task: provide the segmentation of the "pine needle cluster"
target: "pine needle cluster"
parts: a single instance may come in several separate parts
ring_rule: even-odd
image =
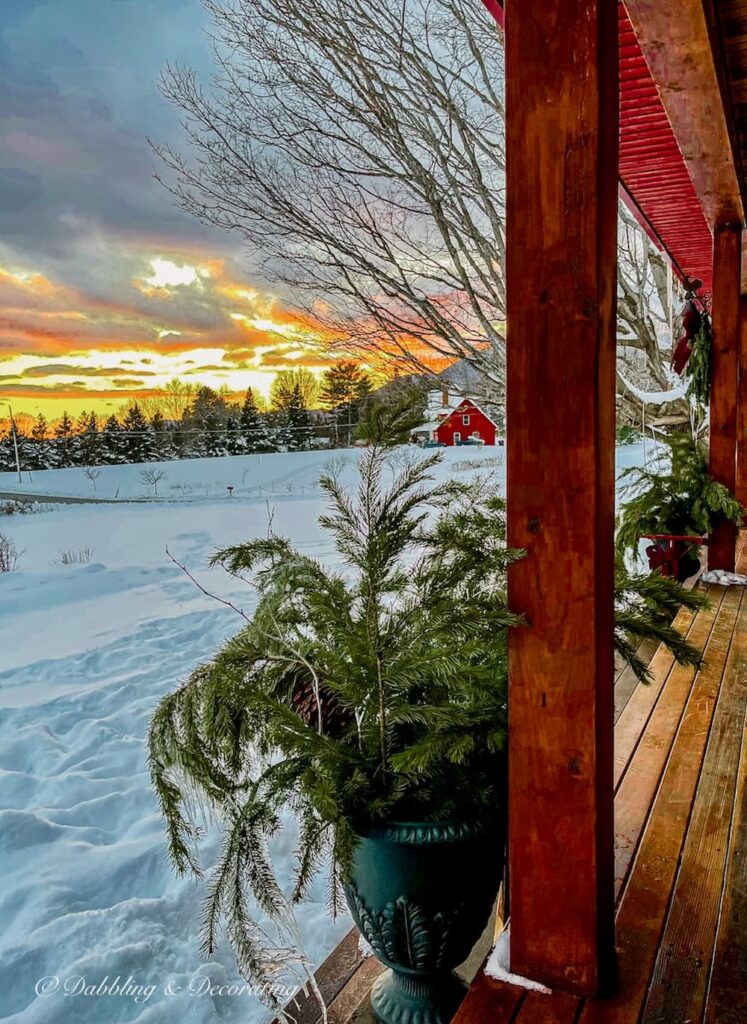
[[[665,645],[673,655],[677,664],[697,666],[701,661],[700,653],[674,628],[673,621],[681,607],[694,612],[706,606],[707,602],[702,592],[684,587],[674,578],[662,576],[658,571],[647,574],[633,574],[626,567],[622,556],[618,554],[616,561],[615,610],[615,650],[632,669],[638,679],[644,682],[649,681],[650,674],[646,664],[636,652],[641,643],[646,640],[654,640]]]
[[[710,317],[705,312],[701,316],[699,330],[693,340],[691,353],[685,368],[685,376],[689,379],[686,394],[702,421],[710,403],[712,331]]]
[[[647,534],[691,535],[707,535],[717,525],[725,520],[740,524],[744,511],[732,493],[724,486],[714,481],[709,472],[707,447],[704,441],[686,433],[673,433],[664,439],[662,451],[647,468],[632,467],[622,474],[628,481],[625,491],[626,497],[618,522],[617,542],[618,550],[637,556],[640,539]]]
[[[255,981],[265,959],[245,901],[247,888],[270,919],[284,912],[285,903],[267,854],[267,840],[279,829],[283,810],[291,809],[299,821],[300,835],[291,902],[302,899],[320,866],[331,863],[331,908],[340,903],[340,881],[350,864],[356,833],[387,819],[422,820],[492,815],[500,813],[506,721],[506,630],[520,621],[506,606],[505,581],[507,566],[521,554],[506,548],[504,504],[498,497],[476,503],[473,488],[455,483],[434,485],[431,472],[439,457],[422,459],[391,473],[384,448],[363,452],[359,490],[351,497],[333,475],[320,480],[329,505],[320,525],[333,536],[343,567],[336,573],[275,535],[223,550],[213,559],[234,575],[252,579],[259,599],[251,621],[177,691],[162,700],[152,720],[149,742],[151,774],[166,822],[171,856],[177,870],[200,872],[197,848],[201,835],[189,810],[195,792],[221,816],[225,835],[221,860],[210,881],[204,916],[205,953],[214,953],[219,922],[224,919],[243,974]],[[468,538],[471,522],[481,523],[480,544]]]
[[[292,904],[304,898],[320,868],[329,869],[331,911],[338,907],[358,834],[386,820],[480,819],[505,813],[508,631],[523,621],[507,607],[506,580],[510,565],[524,553],[507,547],[505,503],[484,484],[435,483],[432,471],[440,455],[394,466],[382,447],[362,452],[358,491],[349,494],[333,474],[320,479],[329,506],[319,523],[334,540],[342,568],[334,571],[275,534],[220,551],[212,561],[256,587],[258,602],[250,621],[176,691],[161,700],[152,721],[149,738],[150,770],[166,823],[170,854],[177,871],[200,873],[198,849],[202,834],[192,810],[196,799],[209,806],[223,825],[223,849],[209,881],[203,916],[204,953],[214,954],[219,928],[224,922],[242,974],[255,983],[268,979],[269,946],[250,910],[248,892],[262,911],[288,935]],[[619,567],[617,647],[643,678],[646,671],[634,655],[638,640],[651,635],[670,645],[678,659],[692,661],[696,655],[668,625],[686,593],[673,581],[632,578]],[[289,809],[300,823],[291,895],[281,891],[266,846]]]

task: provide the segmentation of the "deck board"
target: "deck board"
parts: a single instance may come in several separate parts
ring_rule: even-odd
[[[714,645],[704,666],[697,676],[655,801],[617,916],[617,941],[619,953],[619,993],[612,999],[587,1001],[580,1017],[581,1024],[630,1024],[638,1019],[648,988],[696,789],[711,723],[715,701],[719,691],[729,644],[742,592],[730,588],[724,597],[719,618],[713,632]]]
[[[744,1024],[747,987],[747,733],[745,729],[747,722],[743,711],[741,726],[742,731],[740,764],[728,854],[728,864],[722,901],[718,934],[712,962],[706,1020],[706,1024]]]
[[[635,754],[627,766],[617,791],[615,803],[615,895],[619,896],[626,879],[665,767],[696,676],[694,668],[686,666],[674,666],[654,710],[649,719]],[[723,588],[713,587],[707,592],[711,608],[701,615],[689,635],[691,642],[709,658],[713,652],[709,643],[719,644],[719,635],[711,636],[723,595]]]
[[[655,1024],[658,1020],[700,1020],[704,1009],[708,971],[712,959],[725,873],[729,833],[732,817],[747,695],[747,601],[743,598],[726,666],[681,862],[641,1024]]]
[[[616,873],[619,982],[616,994],[609,999],[587,1000],[560,992],[544,995],[494,981],[479,971],[453,1024],[718,1024],[744,1024],[747,1017],[747,677],[747,587],[708,587],[709,609],[678,615],[677,626],[705,656],[699,669],[675,667],[670,656],[659,648],[651,657],[652,684],[632,684],[625,668],[616,674]],[[373,965],[354,969],[333,1000],[329,1011],[333,1024],[372,1024],[366,989],[373,981],[378,969]],[[747,534],[742,532],[736,571],[747,573]],[[304,1024],[312,1024],[306,1011]]]
[[[615,759],[614,782],[617,787],[634,753],[660,695],[671,674],[676,668],[673,655],[661,645],[656,651],[649,664],[650,682],[643,685],[638,684],[616,722],[615,731]],[[718,610],[712,608],[696,617],[682,609],[675,620],[675,627],[702,651]],[[694,629],[696,636],[690,636]]]

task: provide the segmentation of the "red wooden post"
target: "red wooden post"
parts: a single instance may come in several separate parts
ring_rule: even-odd
[[[742,294],[740,304],[740,333],[737,406],[737,457],[736,480],[736,496],[742,505],[747,507],[747,295]]]
[[[713,277],[713,302],[712,306],[713,332],[711,380],[709,465],[712,477],[734,492],[736,484],[737,394],[740,324],[739,319],[740,297],[742,227],[740,223],[733,221],[716,225],[714,234]],[[709,569],[735,570],[736,526],[724,522],[709,536],[708,563]]]
[[[508,385],[507,390],[507,489],[510,544],[527,549],[527,557],[509,571],[510,607],[525,614],[529,624],[511,632],[509,647],[509,833],[512,970],[555,987],[590,994],[606,989],[614,973],[613,825],[613,538],[618,91],[617,5],[611,0],[511,0],[506,4]]]

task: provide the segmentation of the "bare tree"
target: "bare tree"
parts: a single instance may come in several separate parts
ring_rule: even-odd
[[[466,0],[384,0],[373,6],[363,0],[201,0],[212,17],[216,73],[210,87],[203,87],[189,68],[169,66],[163,78],[163,93],[181,110],[192,153],[188,157],[168,147],[157,148],[164,166],[160,176],[182,207],[205,222],[236,232],[251,243],[264,275],[284,285],[330,344],[418,373],[439,371],[457,359],[473,378],[478,370],[493,401],[501,403],[505,384],[505,168],[502,34],[483,4]],[[667,265],[623,208],[620,235],[620,394],[626,373],[657,391],[668,389],[666,343],[662,332]]]
[[[146,484],[153,486],[156,497],[158,493],[158,483],[167,477],[167,473],[162,469],[153,467],[153,468],[142,469],[139,475],[141,481]]]
[[[680,327],[679,312],[684,293],[664,254],[657,249],[624,204],[620,202],[618,224],[617,389],[624,416],[632,422],[641,423],[645,414],[641,395],[656,395],[660,401],[647,401],[649,422],[663,424],[686,423],[689,419],[688,403],[679,395],[681,391],[670,367],[673,344]]]
[[[94,491],[96,490],[96,481],[101,474],[101,470],[95,467],[88,467],[83,470],[84,476],[92,483]]]
[[[140,399],[139,404],[142,411],[148,419],[152,419],[154,415],[159,414],[166,420],[179,423],[190,408],[198,391],[198,385],[175,378],[170,381],[160,389]]]
[[[202,88],[192,70],[170,66],[162,81],[165,94],[181,109],[193,151],[192,160],[165,146],[158,150],[166,167],[162,176],[182,206],[205,222],[239,232],[262,256],[262,268],[272,280],[285,283],[329,336],[348,349],[378,350],[384,358],[414,368],[464,357],[501,385],[503,380],[504,264],[504,157],[501,34],[488,10],[471,0],[383,0],[375,5],[358,0],[202,0],[214,23],[216,72],[211,89]]]

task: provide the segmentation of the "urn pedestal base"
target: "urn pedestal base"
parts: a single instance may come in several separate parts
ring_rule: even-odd
[[[497,817],[488,821],[392,822],[373,828],[359,837],[345,891],[353,919],[381,963],[389,969],[375,982],[371,998],[373,1011],[380,1024],[449,1024],[466,991],[452,971],[466,960],[491,916],[504,863],[505,821]]]
[[[405,974],[389,969],[378,978],[372,989],[371,1002],[374,1015],[381,1024],[449,1024],[466,993],[466,986],[452,974],[424,975]]]

